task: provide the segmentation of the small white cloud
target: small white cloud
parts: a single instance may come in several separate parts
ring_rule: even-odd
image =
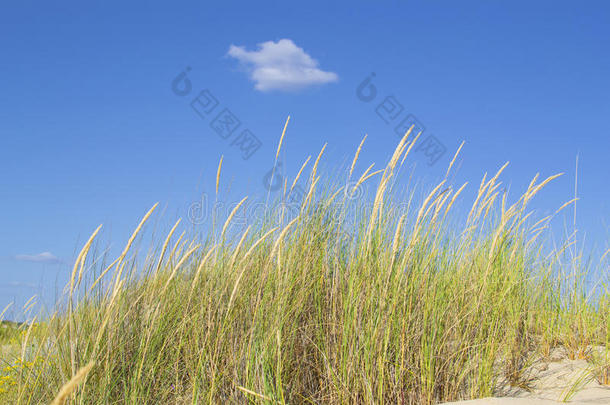
[[[44,263],[53,264],[62,262],[61,260],[50,252],[44,252],[34,255],[16,255],[15,258],[16,260],[29,262]]]
[[[38,287],[35,284],[22,282],[11,281],[3,284],[10,287],[15,287],[20,288],[20,287],[33,289]]]
[[[301,48],[295,45],[291,39],[282,39],[276,42],[270,41],[258,44],[258,51],[248,51],[242,46],[231,45],[228,51],[228,55],[240,61],[248,70],[250,77],[255,83],[255,89],[262,91],[279,90],[297,90],[308,86],[328,83],[338,81],[338,74],[324,71],[318,68],[318,62],[309,55]]]

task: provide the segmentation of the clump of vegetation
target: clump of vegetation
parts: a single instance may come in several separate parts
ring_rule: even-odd
[[[0,321],[0,344],[4,345],[17,344],[20,340],[20,333],[21,335],[20,328],[21,324],[20,323],[4,320]]]
[[[245,199],[229,214],[222,227],[211,229],[206,240],[177,236],[178,222],[163,242],[142,260],[132,250],[154,208],[146,214],[118,258],[107,264],[90,253],[98,228],[85,245],[75,263],[62,309],[48,319],[44,337],[40,336],[33,355],[44,360],[29,368],[6,395],[14,403],[49,403],[59,391],[74,404],[109,403],[149,404],[248,403],[382,403],[427,404],[492,395],[500,385],[526,386],[527,380],[523,373],[530,359],[562,346],[579,357],[592,345],[608,346],[608,293],[603,284],[593,300],[585,299],[585,274],[567,278],[561,249],[543,256],[538,239],[553,218],[532,219],[527,205],[554,176],[540,181],[536,175],[520,198],[511,203],[499,180],[505,165],[493,176],[483,178],[469,213],[462,226],[451,210],[466,185],[453,186],[447,176],[415,205],[412,192],[406,205],[396,185],[397,173],[415,142],[407,133],[384,169],[354,174],[361,143],[343,185],[323,188],[317,169],[322,153],[316,158],[307,180],[307,194],[296,212],[277,204],[264,221],[256,222],[240,233],[232,232],[230,224]],[[349,198],[355,189],[376,181],[377,187],[369,207]],[[286,182],[281,201],[287,201],[303,170],[293,182]],[[63,385],[74,376],[73,384]]]

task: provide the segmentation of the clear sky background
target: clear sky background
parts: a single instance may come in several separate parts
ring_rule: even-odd
[[[538,171],[543,177],[563,171],[566,175],[549,186],[535,203],[541,214],[552,211],[574,195],[575,159],[579,155],[578,227],[588,243],[603,250],[608,247],[610,119],[610,4],[600,1],[526,1],[498,2],[483,1],[291,2],[210,2],[159,4],[155,2],[42,2],[20,1],[0,5],[0,308],[15,300],[16,308],[35,293],[51,299],[65,281],[75,252],[98,224],[104,223],[103,239],[118,250],[147,209],[159,201],[166,221],[187,215],[188,208],[204,192],[213,194],[216,166],[224,154],[223,184],[235,191],[228,199],[247,194],[265,194],[262,180],[271,167],[277,143],[287,115],[292,116],[285,140],[284,170],[293,175],[307,155],[316,155],[325,142],[329,142],[324,163],[330,170],[350,159],[364,134],[368,134],[359,170],[374,162],[381,166],[400,139],[393,128],[410,113],[426,128],[422,139],[432,134],[448,151],[431,167],[423,152],[413,154],[409,163],[422,183],[431,184],[443,174],[456,148],[465,140],[454,183],[469,181],[471,194],[485,172],[494,172],[506,161],[512,162],[502,177],[516,197]],[[209,125],[225,107],[242,123],[228,139],[221,138]],[[263,145],[247,161],[233,142],[247,128]],[[209,116],[199,117],[189,104],[205,88],[219,103]],[[387,125],[375,109],[389,95],[403,106],[402,113]],[[357,87],[373,72],[376,98],[368,103],[357,97]],[[172,81],[189,66],[190,93],[181,97],[172,90]]]

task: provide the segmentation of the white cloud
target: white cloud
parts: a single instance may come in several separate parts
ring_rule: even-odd
[[[338,74],[324,71],[318,68],[318,62],[309,55],[301,48],[295,45],[291,39],[282,39],[276,42],[270,41],[258,44],[258,51],[247,51],[245,47],[232,45],[229,47],[228,55],[240,61],[248,70],[250,77],[255,83],[255,89],[262,91],[279,90],[297,90],[308,86],[328,83],[338,81]]]
[[[41,263],[45,263],[52,264],[61,262],[61,260],[50,252],[44,252],[34,255],[16,255],[15,258],[16,260],[23,261]]]
[[[20,282],[13,281],[2,284],[11,287],[15,287],[19,288],[20,287],[29,288],[33,289],[38,287],[37,285],[30,283]]]

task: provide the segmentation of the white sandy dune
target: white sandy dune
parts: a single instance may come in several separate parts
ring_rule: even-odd
[[[529,371],[530,383],[530,390],[516,388],[508,389],[499,397],[454,402],[450,404],[471,405],[547,405],[565,403],[576,405],[592,405],[603,404],[610,405],[610,386],[600,384],[597,380],[591,364],[584,360],[559,360],[542,362],[531,367]]]

